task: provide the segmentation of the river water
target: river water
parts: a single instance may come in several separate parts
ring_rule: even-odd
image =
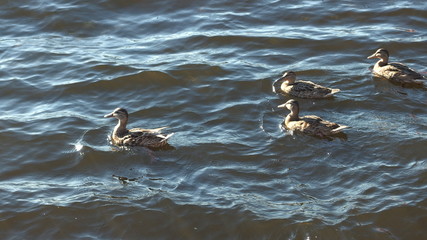
[[[226,1],[220,0],[186,1],[98,0],[90,1],[2,0],[0,7],[0,142],[0,230],[2,239],[274,239],[427,240],[427,90],[420,88],[406,88],[372,76],[370,69],[376,61],[365,59],[380,47],[388,48],[392,61],[400,61],[427,75],[427,1],[371,1],[335,0],[285,1],[267,0]],[[288,111],[276,107],[290,98],[272,93],[271,83],[287,70],[295,71],[299,78],[342,90],[335,98],[322,100],[299,99],[302,115],[315,114],[331,121],[350,126],[342,137],[329,140],[281,131],[279,126]],[[117,121],[102,117],[117,107],[125,107],[130,113],[129,127],[155,128],[168,125],[167,133],[175,132],[170,141],[174,149],[151,151],[140,147],[123,149],[112,146],[108,137]]]

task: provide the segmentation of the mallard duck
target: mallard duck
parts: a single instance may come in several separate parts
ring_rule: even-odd
[[[168,145],[167,141],[173,134],[164,135],[160,133],[162,129],[167,127],[163,127],[154,129],[143,129],[139,128],[127,129],[126,126],[128,122],[128,112],[123,108],[117,108],[112,112],[104,116],[105,118],[114,117],[118,119],[118,123],[115,127],[112,134],[111,139],[113,144],[121,146],[142,146],[152,148],[157,148],[162,147]]]
[[[367,57],[368,59],[377,58],[381,59],[374,65],[373,69],[373,73],[376,75],[398,83],[405,84],[415,84],[419,85],[424,83],[421,80],[423,80],[424,76],[403,64],[399,63],[388,63],[389,57],[389,52],[383,48],[379,48],[373,55]]]
[[[312,115],[307,116],[299,117],[299,102],[293,99],[291,99],[284,104],[277,106],[280,108],[286,108],[291,111],[286,117],[282,124],[284,128],[292,131],[296,131],[316,136],[322,137],[326,137],[340,132],[344,129],[349,127],[348,126],[342,125],[324,120],[318,116]]]
[[[284,73],[282,77],[277,80],[273,83],[273,92],[278,93],[285,93],[296,97],[303,98],[325,98],[332,97],[336,93],[340,91],[340,89],[334,89],[325,87],[314,83],[310,81],[306,81],[300,80],[296,81],[296,72],[289,71]]]

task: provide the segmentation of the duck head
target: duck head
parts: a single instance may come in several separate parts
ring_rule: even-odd
[[[280,89],[281,86],[283,82],[287,81],[288,84],[293,84],[295,82],[296,78],[296,73],[292,71],[287,71],[278,79],[273,83],[273,92],[277,93],[276,89]]]
[[[114,117],[121,121],[126,121],[128,117],[128,113],[126,109],[122,108],[117,108],[112,112],[104,116],[105,118],[109,118]]]
[[[299,104],[298,101],[294,100],[295,99],[291,99],[287,101],[287,102],[283,104],[278,106],[278,108],[286,108],[292,112],[298,112],[299,108]]]
[[[389,57],[389,53],[386,49],[382,48],[379,49],[373,54],[367,57],[367,59],[379,58],[380,59],[384,62],[388,62]]]

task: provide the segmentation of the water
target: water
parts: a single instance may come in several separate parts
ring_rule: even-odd
[[[401,61],[422,72],[427,73],[427,3],[423,1],[178,1],[127,1],[109,0],[85,1],[15,1],[1,1],[0,74],[0,140],[2,144],[0,152],[0,230],[3,239],[328,239],[427,239],[427,153],[427,133],[426,90],[417,88],[404,88],[372,76],[369,68],[376,62],[365,58],[381,46],[389,49],[392,61]],[[282,132],[279,125],[288,112],[276,107],[289,98],[271,93],[271,83],[287,70],[296,71],[299,78],[342,90],[333,100],[300,100],[301,114],[315,114],[332,121],[351,126],[346,132],[346,136],[332,141]],[[108,136],[116,122],[102,117],[117,107],[125,107],[130,113],[130,127],[152,128],[170,125],[168,132],[176,132],[170,141],[175,150],[149,152],[144,148],[120,149],[110,145]]]

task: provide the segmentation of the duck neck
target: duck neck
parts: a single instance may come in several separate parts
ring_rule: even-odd
[[[292,109],[290,113],[287,115],[286,119],[289,121],[294,121],[299,120],[299,109]]]
[[[295,84],[296,78],[292,77],[290,78],[285,81],[287,85],[291,85]]]
[[[381,58],[377,63],[378,65],[382,67],[383,66],[387,65],[388,63],[388,57],[383,57],[385,58]]]
[[[119,119],[118,123],[115,127],[113,133],[114,136],[123,137],[127,132],[126,126],[128,121],[127,119]]]

